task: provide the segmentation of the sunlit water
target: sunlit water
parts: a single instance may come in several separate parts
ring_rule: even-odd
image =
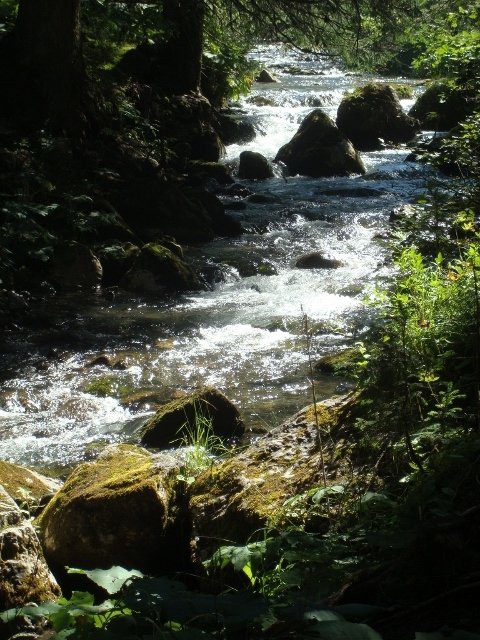
[[[367,288],[389,277],[388,251],[384,239],[391,210],[412,198],[425,187],[424,168],[404,161],[409,150],[401,149],[361,154],[369,172],[364,177],[313,179],[303,177],[277,178],[259,183],[240,181],[254,193],[265,196],[260,204],[246,200],[246,209],[229,211],[248,231],[238,239],[220,239],[186,253],[200,267],[211,264],[223,274],[213,289],[168,301],[133,299],[119,293],[113,301],[99,295],[64,298],[35,311],[46,319],[43,326],[10,338],[3,361],[12,371],[0,388],[0,458],[40,468],[61,468],[96,454],[103,443],[135,440],[148,412],[148,404],[139,412],[123,407],[118,398],[135,391],[154,392],[164,400],[202,384],[215,385],[239,406],[248,428],[270,428],[309,402],[308,352],[302,319],[304,313],[314,334],[310,357],[314,360],[363,334],[371,313],[363,302]],[[257,138],[247,145],[230,145],[225,161],[234,164],[243,148],[259,151],[272,160],[281,145],[292,137],[304,116],[319,105],[334,118],[344,91],[372,79],[347,75],[329,59],[315,59],[265,46],[252,54],[276,73],[280,83],[255,85],[252,92],[240,105],[257,129]],[[311,251],[320,251],[343,262],[341,267],[333,270],[308,270],[295,268],[296,259]],[[98,353],[107,353],[114,361],[121,360],[126,369],[118,370],[87,366]],[[321,376],[315,382],[319,399],[335,393],[340,382]],[[98,397],[92,394],[92,383],[104,380],[114,397]],[[349,196],[348,189],[367,188],[361,197]],[[235,204],[234,197],[223,196],[226,204]]]

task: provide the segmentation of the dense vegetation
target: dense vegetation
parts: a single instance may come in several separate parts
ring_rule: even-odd
[[[33,82],[31,72],[38,73],[30,55],[12,64],[11,33],[15,33],[16,1],[0,1],[1,24],[2,86],[15,74],[25,74],[2,102],[0,173],[1,208],[0,285],[13,290],[37,287],[53,273],[48,267],[59,245],[66,241],[81,241],[100,248],[105,227],[121,228],[114,211],[126,194],[120,173],[127,170],[142,189],[144,173],[156,169],[148,184],[192,189],[193,161],[205,159],[183,143],[211,114],[191,106],[187,126],[173,93],[201,89],[217,107],[248,86],[254,72],[243,55],[259,39],[280,38],[304,47],[343,52],[345,30],[355,33],[359,65],[371,65],[373,57],[383,68],[442,78],[447,96],[461,92],[469,107],[467,116],[437,147],[427,149],[424,158],[451,174],[449,185],[432,183],[430,191],[398,215],[392,246],[398,276],[389,287],[373,291],[369,302],[377,309],[376,322],[361,344],[356,344],[348,370],[356,385],[356,402],[350,420],[358,441],[363,475],[349,485],[321,487],[286,502],[284,516],[244,547],[221,547],[204,569],[218,592],[225,582],[236,587],[211,596],[170,580],[137,576],[119,590],[118,581],[132,578],[120,570],[88,575],[112,596],[99,605],[85,592],[42,607],[27,607],[26,615],[48,617],[59,637],[152,638],[179,636],[195,639],[255,637],[362,638],[386,638],[413,638],[416,629],[430,629],[416,638],[479,638],[480,507],[477,500],[480,456],[480,219],[480,2],[417,0],[406,17],[400,3],[251,1],[245,0],[201,3],[204,13],[192,2],[122,3],[91,0],[83,3],[81,48],[79,3],[71,2],[70,63],[74,63],[75,90],[52,91],[66,68],[43,68],[39,83]],[[135,81],[124,71],[129,59],[124,53],[136,51],[161,65],[161,51],[175,51],[192,25],[197,31],[196,49],[177,58],[186,68],[162,78],[146,111],[141,107],[148,75]],[[145,235],[145,225],[136,226],[125,208],[122,243]],[[306,526],[312,513],[330,519],[328,533],[314,535]],[[21,34],[13,52],[35,44]],[[28,13],[35,1],[43,12],[45,2],[26,0],[19,5]],[[49,26],[38,23],[40,38],[49,36]],[[318,601],[330,595],[328,611]],[[190,20],[179,21],[178,6]],[[408,600],[409,607],[391,608]],[[171,224],[161,230],[171,235]]]

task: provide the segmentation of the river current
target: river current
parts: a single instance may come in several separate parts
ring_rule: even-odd
[[[360,338],[372,313],[363,302],[369,289],[392,274],[386,237],[391,211],[423,191],[427,178],[425,167],[405,161],[409,149],[399,148],[361,154],[368,174],[346,178],[277,177],[261,182],[237,181],[254,195],[242,199],[222,195],[231,215],[240,221],[247,232],[236,239],[221,239],[187,250],[186,255],[202,268],[209,265],[222,275],[210,290],[170,299],[143,299],[112,292],[57,298],[36,309],[36,325],[12,340],[2,362],[12,370],[0,387],[0,459],[48,470],[61,470],[94,455],[104,443],[136,441],[138,430],[154,407],[147,399],[138,406],[121,402],[137,391],[164,401],[205,383],[219,388],[239,407],[248,430],[268,429],[310,402],[309,356],[302,318],[305,313],[313,335],[310,357],[314,360]],[[271,159],[294,134],[305,115],[320,105],[333,119],[344,92],[376,78],[350,75],[329,58],[319,58],[270,46],[257,48],[251,55],[278,75],[278,84],[254,84],[252,91],[238,106],[254,124],[258,135],[250,144],[227,146],[225,162],[235,165],[243,148],[258,151]],[[327,270],[295,268],[297,258],[315,250],[341,261],[342,267]],[[319,375],[314,382],[319,400],[345,388],[343,382]],[[116,367],[89,366],[99,354],[105,354]],[[407,110],[413,100],[402,102]],[[406,83],[401,78],[388,81]]]

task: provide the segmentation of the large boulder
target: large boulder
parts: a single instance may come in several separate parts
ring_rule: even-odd
[[[250,179],[265,179],[272,178],[274,174],[272,166],[266,157],[259,152],[249,151],[245,151],[241,152],[238,172],[239,178]]]
[[[30,602],[43,602],[55,599],[60,595],[60,590],[45,561],[37,535],[25,512],[21,511],[11,496],[0,486],[0,610],[23,606]]]
[[[313,406],[308,407],[280,426],[258,439],[237,455],[212,467],[197,478],[190,488],[190,501],[195,535],[198,539],[198,551],[201,556],[212,551],[211,545],[219,540],[228,540],[244,544],[254,532],[268,525],[278,524],[292,516],[285,510],[285,501],[295,495],[323,484],[322,456],[318,444],[318,432],[331,435],[335,432],[335,437],[324,438],[323,456],[325,475],[328,484],[338,484],[342,478],[350,475],[347,446],[343,446],[344,459],[339,455],[340,443],[346,441],[343,431],[342,414],[348,404],[346,397],[340,397],[334,400],[317,405],[317,419]],[[312,509],[310,513],[311,520],[306,524],[315,530],[326,527],[326,519]]]
[[[0,484],[17,503],[30,509],[35,507],[44,497],[55,492],[61,487],[61,483],[57,480],[49,478],[33,470],[14,464],[4,461],[0,461]]]
[[[366,170],[359,155],[351,143],[340,131],[330,117],[319,109],[315,109],[304,119],[294,137],[278,151],[275,162],[284,162],[291,175],[300,174],[314,177],[337,176],[343,176],[353,174],[363,174]]]
[[[438,81],[430,84],[422,95],[418,98],[413,106],[409,111],[409,115],[419,120],[423,129],[428,129],[438,131],[447,131],[456,126],[470,114],[474,109],[475,103],[465,90],[461,90],[452,83],[444,81]]]
[[[225,209],[221,201],[213,194],[203,190],[190,188],[183,185],[179,186],[164,183],[159,180],[146,177],[135,180],[130,180],[118,194],[115,205],[131,226],[141,237],[150,240],[166,234],[171,235],[181,242],[202,242],[212,240],[216,235],[233,236],[242,233],[243,229],[237,221],[225,214]]]
[[[420,123],[416,119],[405,114],[394,90],[390,85],[371,83],[344,97],[338,108],[336,122],[338,127],[353,143],[359,150],[373,150],[382,148],[383,141],[395,144],[409,142],[420,129]]]
[[[142,247],[132,266],[120,280],[120,285],[127,290],[146,293],[161,293],[167,291],[174,292],[178,291],[195,290],[202,288],[202,284],[191,267],[178,255],[162,244],[148,243]]]
[[[256,135],[256,130],[252,123],[245,119],[240,115],[233,113],[222,113],[218,115],[219,133],[223,143],[227,145],[235,143],[246,143],[255,139]]]
[[[75,241],[72,241],[58,246],[55,250],[49,264],[51,271],[51,276],[54,282],[63,289],[70,289],[83,288],[90,289],[95,288],[101,284],[102,278],[102,267],[99,260],[88,247]]]
[[[198,427],[207,424],[211,429],[211,435],[227,439],[239,436],[243,433],[243,426],[238,409],[218,390],[206,387],[198,390],[179,399],[174,400],[160,408],[157,412],[144,426],[141,440],[143,445],[159,448],[166,448],[178,443],[188,432],[195,433]]]
[[[130,445],[109,446],[96,461],[81,464],[73,471],[62,488],[49,503],[37,520],[44,552],[53,567],[73,566],[83,568],[108,568],[113,565],[119,565],[151,573],[168,571],[174,566],[178,568],[183,549],[177,521],[172,517],[172,507],[175,503],[175,484],[181,465],[179,460],[168,454],[152,455],[143,449]]]

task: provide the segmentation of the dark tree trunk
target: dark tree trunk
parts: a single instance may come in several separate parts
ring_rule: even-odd
[[[204,5],[203,0],[164,0],[163,16],[166,26],[170,31],[166,43],[162,49],[162,54],[164,58],[164,72],[165,76],[162,80],[162,84],[168,87],[174,94],[183,94],[191,91],[198,92],[200,87],[201,67],[203,48]]]
[[[69,131],[81,127],[81,121],[85,124],[84,110],[87,88],[87,78],[82,58],[80,27],[80,0],[20,0],[17,19],[14,29],[2,42],[0,46],[2,83],[6,90],[4,107],[13,115],[34,126],[46,126],[52,129]]]

